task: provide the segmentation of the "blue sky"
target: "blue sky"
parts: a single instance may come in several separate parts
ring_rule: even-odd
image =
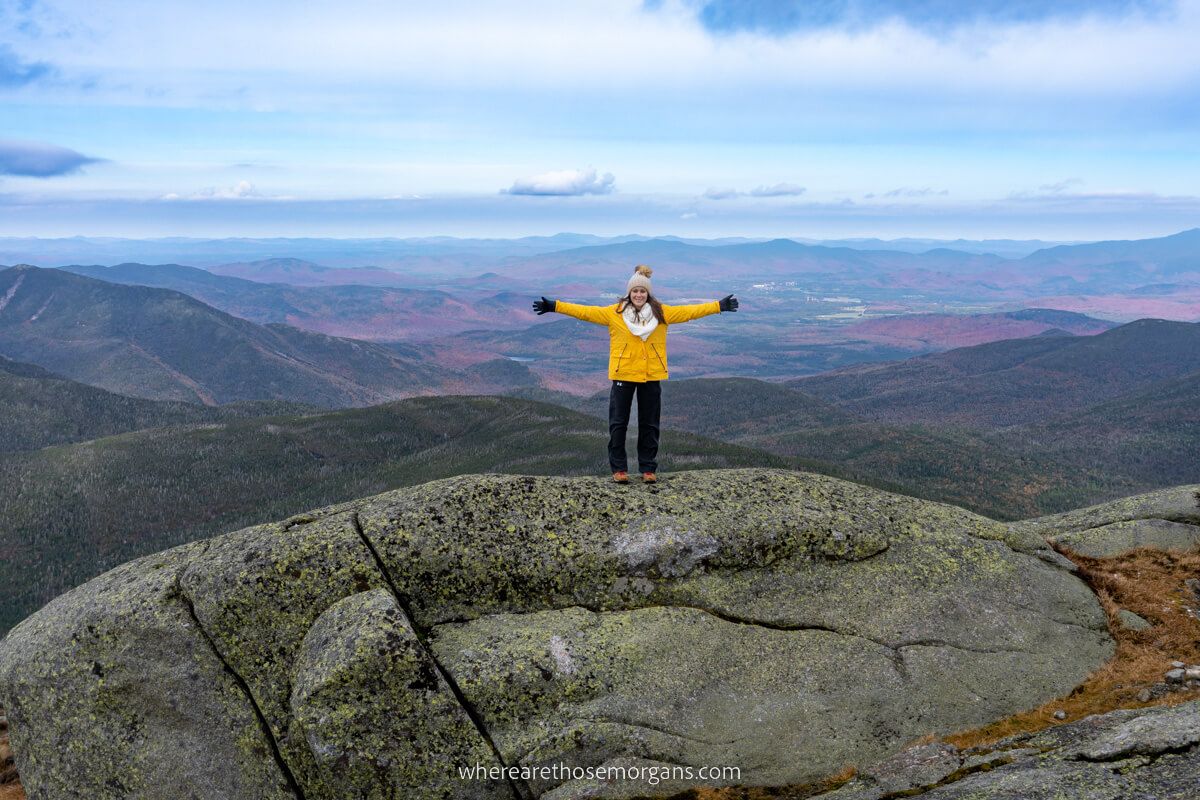
[[[1155,236],[1200,224],[1200,0],[977,0],[625,0],[554,2],[227,2],[0,0],[0,236],[528,235],[559,232],[831,237],[851,236],[1032,237],[1063,240]]]

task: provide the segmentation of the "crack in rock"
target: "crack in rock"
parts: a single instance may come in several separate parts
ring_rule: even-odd
[[[933,639],[928,639],[899,643],[892,649],[899,650],[911,647],[940,647],[981,654],[1020,653],[1029,655],[1028,651],[1018,648],[999,648],[993,649],[975,648],[957,644],[943,640]]]
[[[408,598],[400,593],[373,543],[364,531],[358,514],[354,513],[351,517],[353,527],[374,560],[390,591],[405,616],[425,654],[446,683],[460,706],[470,719],[480,735],[490,748],[498,764],[505,769],[506,780],[514,797],[530,800],[534,797],[532,790],[523,780],[509,777],[507,772],[509,765],[505,760],[479,712],[465,695],[455,679],[436,657],[427,640],[427,631],[417,625]]]
[[[1149,749],[1143,749],[1135,747],[1125,750],[1113,752],[1097,753],[1082,752],[1071,755],[1066,760],[1090,763],[1113,763],[1142,757],[1146,759],[1135,767],[1147,766],[1168,755],[1182,755],[1200,749],[1200,741],[1173,746]]]
[[[246,698],[258,722],[263,735],[268,743],[274,760],[292,793],[300,800],[305,800],[304,794],[282,755],[280,748],[268,722],[245,679],[229,664],[196,614],[193,602],[183,589],[179,571],[174,575],[174,593],[180,600],[191,620],[222,667],[232,678]]]

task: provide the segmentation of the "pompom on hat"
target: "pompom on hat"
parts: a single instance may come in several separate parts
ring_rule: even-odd
[[[634,288],[639,286],[645,288],[647,292],[652,294],[651,278],[652,270],[648,265],[640,264],[635,267],[634,273],[627,282],[626,295]]]

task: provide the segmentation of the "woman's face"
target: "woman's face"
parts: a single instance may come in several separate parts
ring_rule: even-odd
[[[630,290],[630,298],[635,308],[639,309],[646,303],[648,296],[648,291],[645,287],[637,286]]]

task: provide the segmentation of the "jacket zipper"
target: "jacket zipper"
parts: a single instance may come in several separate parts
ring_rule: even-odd
[[[624,344],[621,352],[618,357],[615,369],[614,370],[614,374],[619,374],[619,370],[620,362],[623,357],[626,350],[629,344]]]

